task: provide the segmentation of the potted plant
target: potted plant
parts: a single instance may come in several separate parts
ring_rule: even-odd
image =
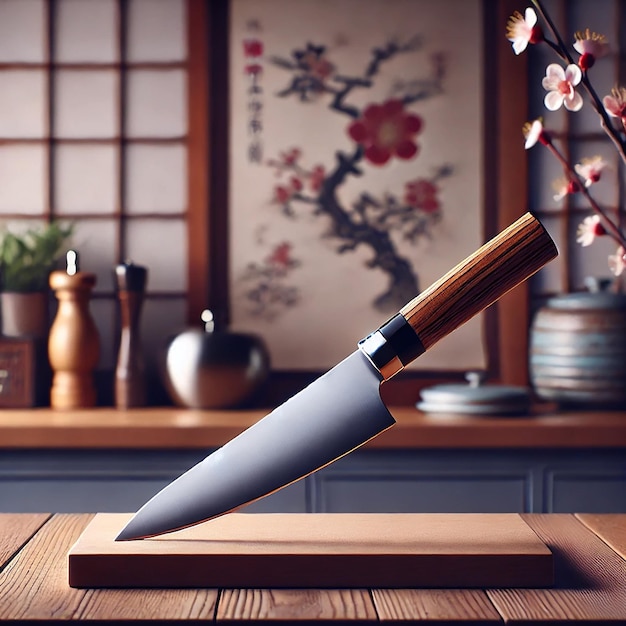
[[[6,227],[0,234],[0,310],[2,335],[15,337],[20,336],[45,337],[48,326],[48,277],[72,235],[74,230],[74,224],[64,225],[57,222],[52,222],[43,226],[30,228],[22,233],[11,232]]]

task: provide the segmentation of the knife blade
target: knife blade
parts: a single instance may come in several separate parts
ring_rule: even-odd
[[[427,349],[539,270],[558,254],[555,244],[541,223],[531,213],[526,213],[407,304],[396,314],[358,343],[355,351],[332,369],[169,484],[140,508],[116,537],[116,541],[148,538],[194,525],[233,511],[308,476],[362,445],[393,425],[395,421],[380,397],[381,384],[393,377]]]

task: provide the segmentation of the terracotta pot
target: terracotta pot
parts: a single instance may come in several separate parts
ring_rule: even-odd
[[[1,292],[0,297],[0,307],[1,329],[2,335],[8,337],[20,337],[43,338],[47,336],[49,323],[48,316],[48,292],[19,293],[15,292]]]

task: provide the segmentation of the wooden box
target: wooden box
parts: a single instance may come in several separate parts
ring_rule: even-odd
[[[49,385],[51,378],[47,355],[47,347],[44,340],[37,339],[0,337],[0,407],[7,408],[26,408],[48,404]]]

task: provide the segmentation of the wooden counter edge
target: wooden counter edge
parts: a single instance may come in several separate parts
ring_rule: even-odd
[[[121,411],[111,408],[88,409],[64,412],[48,409],[0,410],[0,449],[89,449],[205,449],[219,447],[263,417],[268,412],[262,409],[209,411],[158,407]],[[396,425],[367,444],[367,449],[441,449],[626,448],[626,411],[554,413],[539,413],[529,417],[436,416],[425,414],[412,407],[390,407],[397,421]]]

